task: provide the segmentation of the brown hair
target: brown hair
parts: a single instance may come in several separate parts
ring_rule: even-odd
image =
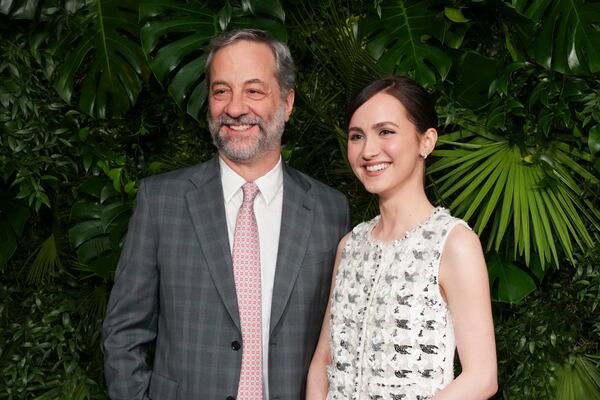
[[[346,130],[349,126],[350,120],[357,109],[375,95],[382,92],[390,95],[396,98],[404,107],[408,114],[408,118],[416,127],[418,132],[422,133],[431,128],[436,128],[438,119],[433,99],[423,87],[410,78],[403,76],[388,76],[374,81],[361,90],[352,100],[346,108],[345,123]]]

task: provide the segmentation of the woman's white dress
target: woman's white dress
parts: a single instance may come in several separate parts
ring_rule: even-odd
[[[446,209],[436,208],[425,222],[407,232],[403,238],[390,242],[378,241],[370,233],[379,220],[379,216],[354,228],[344,247],[335,281],[331,313],[331,336],[332,362],[328,368],[329,384],[328,400],[384,400],[421,400],[430,398],[453,380],[453,364],[455,349],[455,341],[451,315],[439,289],[439,268],[442,250],[449,232],[458,224],[467,225],[463,220],[452,217]]]

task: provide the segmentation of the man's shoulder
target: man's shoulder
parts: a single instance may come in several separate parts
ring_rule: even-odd
[[[187,167],[146,177],[147,178],[142,179],[142,185],[149,191],[170,191],[177,192],[191,187],[195,187],[194,181],[218,172],[215,160],[211,158],[211,160]]]
[[[290,166],[286,166],[286,171],[290,178],[302,187],[306,191],[314,196],[320,196],[331,197],[337,200],[345,201],[346,196],[336,189],[322,182],[315,178]]]

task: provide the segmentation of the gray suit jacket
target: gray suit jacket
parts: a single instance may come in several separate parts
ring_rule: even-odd
[[[236,398],[241,361],[241,333],[218,161],[216,157],[206,163],[143,180],[138,193],[136,205],[118,267],[103,326],[106,378],[112,400],[202,400]],[[291,168],[284,166],[284,184],[282,218],[272,304],[269,349],[269,383],[271,399],[303,399],[308,367],[315,347],[327,302],[336,248],[339,240],[349,229],[348,203],[342,194]]]

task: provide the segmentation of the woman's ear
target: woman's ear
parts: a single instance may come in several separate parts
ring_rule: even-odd
[[[438,133],[437,135],[437,130],[433,128],[428,128],[424,133],[420,135],[420,153],[423,158],[426,158],[433,150],[437,141]]]

